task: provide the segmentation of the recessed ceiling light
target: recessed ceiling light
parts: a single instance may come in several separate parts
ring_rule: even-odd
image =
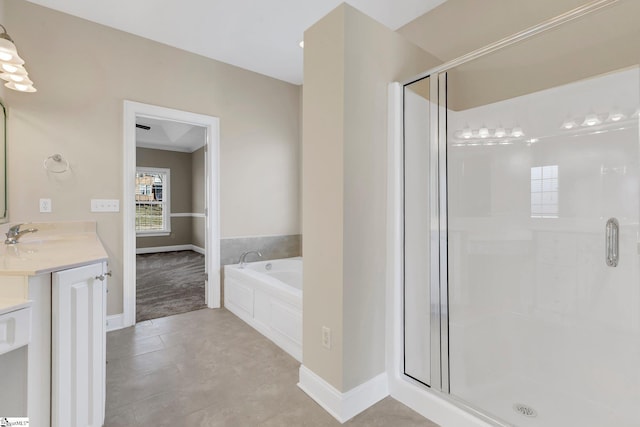
[[[304,40],[303,40],[299,42],[299,46],[300,48],[304,48]]]

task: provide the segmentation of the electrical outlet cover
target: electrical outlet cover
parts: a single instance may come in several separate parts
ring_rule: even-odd
[[[47,199],[43,198],[39,200],[39,211],[42,213],[48,213],[52,212],[52,206],[51,199]]]

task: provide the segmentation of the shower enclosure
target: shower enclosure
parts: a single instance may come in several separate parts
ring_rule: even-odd
[[[640,2],[636,0],[597,1],[425,74],[404,85],[403,96],[403,374],[419,387],[433,388],[458,405],[487,417],[498,425],[559,427],[640,426],[638,407],[640,400],[640,86]]]

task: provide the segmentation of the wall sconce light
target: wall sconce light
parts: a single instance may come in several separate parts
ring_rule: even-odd
[[[609,115],[607,119],[607,121],[613,122],[617,122],[626,118],[626,117],[622,112],[618,111],[612,111]]]
[[[517,138],[524,136],[524,134],[523,130],[519,127],[514,127],[511,132],[511,136]]]
[[[562,125],[562,128],[568,130],[572,129],[578,126],[578,125],[575,121],[571,119],[568,119],[564,121]]]
[[[601,120],[600,119],[597,115],[592,113],[593,114],[588,114],[585,118],[584,123],[583,121],[582,126],[593,126],[601,124]]]
[[[506,136],[507,135],[506,130],[502,127],[498,127],[495,131],[494,135],[498,138],[502,138]]]
[[[3,31],[0,35],[0,71],[1,69],[0,79],[6,80],[5,87],[14,90],[24,92],[36,92],[33,82],[28,78],[28,74],[24,66],[24,60],[18,55],[16,46],[3,25],[0,25]]]

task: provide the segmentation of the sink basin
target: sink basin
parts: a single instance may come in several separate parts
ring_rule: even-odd
[[[38,232],[28,233],[21,236],[16,244],[0,244],[0,276],[32,276],[101,261],[107,260],[108,256],[96,233],[96,223],[92,221],[69,221],[69,222],[35,223],[23,223],[24,228],[37,228]],[[0,232],[7,233],[11,224],[0,225]]]
[[[39,245],[49,243],[55,243],[70,242],[84,240],[95,236],[93,234],[89,233],[44,234],[40,235],[36,232],[21,237],[15,245],[20,246],[29,245],[27,244]]]

